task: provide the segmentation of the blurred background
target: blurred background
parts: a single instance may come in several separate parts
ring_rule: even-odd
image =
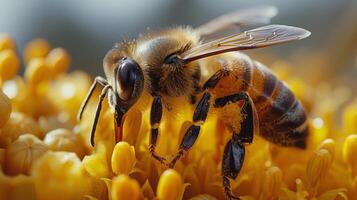
[[[256,54],[259,60],[265,60],[268,64],[279,58],[293,60],[292,63],[302,69],[299,73],[308,78],[311,71],[316,71],[313,77],[319,76],[318,80],[324,79],[329,80],[338,73],[343,73],[342,79],[346,80],[348,84],[355,85],[356,70],[357,24],[357,1],[345,0],[301,0],[297,1],[275,0],[268,1],[260,0],[245,1],[241,0],[222,0],[218,1],[196,0],[150,0],[143,1],[121,0],[106,0],[102,1],[90,0],[82,0],[74,1],[70,0],[54,1],[28,0],[24,1],[16,0],[9,1],[1,0],[0,15],[0,32],[6,32],[13,36],[17,43],[18,51],[21,52],[25,44],[34,38],[41,37],[47,39],[53,47],[65,47],[72,56],[72,64],[71,69],[82,69],[94,75],[103,75],[102,60],[106,52],[118,41],[135,37],[149,27],[153,29],[163,27],[168,27],[176,25],[188,25],[197,26],[225,13],[239,9],[261,5],[273,5],[279,9],[279,14],[273,19],[271,23],[291,25],[305,28],[313,32],[310,38],[301,41],[264,49],[249,51],[248,54]],[[309,78],[313,84],[314,78]]]

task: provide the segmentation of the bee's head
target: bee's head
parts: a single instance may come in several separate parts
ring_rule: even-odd
[[[116,46],[108,52],[105,57],[103,61],[103,65],[106,76],[109,83],[112,88],[112,92],[109,97],[112,108],[115,109],[115,117],[116,129],[115,134],[116,142],[119,142],[122,138],[122,129],[125,118],[126,112],[137,102],[141,95],[143,91],[144,85],[144,75],[142,70],[138,63],[133,59],[131,57],[127,56],[126,52],[117,46]],[[116,130],[119,128],[121,130]]]
[[[144,84],[144,77],[143,72],[138,63],[132,59],[128,57],[124,57],[118,61],[116,65],[118,65],[114,69],[114,79],[113,88],[116,94],[115,102],[120,109],[122,111],[126,112],[131,106],[135,104],[141,95],[143,90]]]

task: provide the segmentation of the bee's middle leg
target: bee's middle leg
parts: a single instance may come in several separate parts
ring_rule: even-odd
[[[230,179],[235,179],[238,175],[243,165],[244,158],[245,154],[245,144],[249,144],[253,141],[254,127],[254,109],[249,97],[247,93],[241,92],[236,94],[216,99],[215,102],[215,107],[223,107],[229,103],[237,103],[242,100],[245,102],[242,108],[242,113],[245,117],[241,124],[240,132],[238,133],[233,132],[233,136],[232,137],[225,146],[224,151],[222,163],[222,175],[224,191],[226,196],[230,199],[240,199],[237,197],[235,197],[231,190]]]
[[[162,115],[162,109],[163,109],[161,97],[159,96],[154,96],[154,97],[151,108],[150,115],[150,120],[151,128],[149,150],[153,158],[154,158],[163,164],[165,164],[166,159],[163,157],[158,155],[155,150],[158,137],[159,133],[159,126],[161,121]]]
[[[230,73],[225,69],[221,69],[223,70],[219,70],[209,78],[201,88],[197,88],[197,93],[205,91],[199,102],[196,107],[194,114],[193,119],[194,124],[190,126],[188,130],[186,132],[182,140],[178,151],[175,156],[169,164],[168,167],[173,168],[176,163],[183,155],[183,154],[191,148],[196,140],[198,136],[200,131],[200,127],[205,121],[209,110],[210,104],[209,102],[211,97],[211,94],[207,91],[215,87],[221,78],[228,75]],[[191,102],[194,103],[194,101]]]
[[[211,95],[209,92],[205,92],[201,98],[195,109],[193,117],[193,123],[187,130],[184,136],[183,137],[178,151],[171,161],[168,165],[168,167],[173,168],[177,161],[182,157],[184,153],[190,149],[193,145],[198,137],[200,130],[201,126],[205,121],[206,120],[210,105],[210,101]]]

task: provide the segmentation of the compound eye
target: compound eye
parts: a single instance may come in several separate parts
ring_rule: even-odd
[[[118,87],[119,88],[118,93],[119,96],[122,100],[127,101],[134,97],[136,95],[135,92],[136,87],[142,85],[143,83],[143,76],[142,71],[138,64],[133,60],[127,57],[123,58],[119,65],[117,73]]]

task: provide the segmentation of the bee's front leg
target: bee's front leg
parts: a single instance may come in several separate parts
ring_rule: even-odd
[[[151,108],[150,114],[151,134],[150,141],[149,150],[153,158],[154,158],[163,164],[165,164],[166,159],[165,158],[158,155],[157,154],[155,150],[156,145],[159,133],[159,126],[161,121],[162,115],[162,109],[163,109],[162,105],[162,101],[160,96],[154,96],[154,97]]]
[[[188,129],[183,137],[178,151],[172,160],[168,165],[168,167],[173,168],[176,163],[183,155],[183,154],[191,148],[195,142],[198,137],[200,130],[201,125],[205,122],[209,110],[211,94],[209,92],[205,92],[196,107],[193,117],[193,123]]]
[[[240,199],[234,196],[231,190],[230,181],[229,179],[235,179],[238,175],[243,165],[244,158],[245,154],[245,144],[250,144],[253,140],[254,128],[254,108],[247,93],[243,92],[216,99],[215,102],[215,107],[223,107],[229,103],[237,103],[242,100],[245,101],[241,112],[246,116],[241,123],[241,126],[239,134],[234,132],[232,138],[228,142],[225,147],[224,152],[222,163],[222,175],[224,191],[226,195],[229,199]]]
[[[102,107],[102,103],[108,91],[108,90],[112,90],[112,89],[111,85],[107,84],[109,85],[104,86],[99,97],[99,99],[96,110],[94,120],[91,131],[90,138],[91,145],[94,146],[94,137],[97,125],[100,115],[100,114]]]
[[[93,94],[94,91],[97,85],[98,84],[99,84],[104,87],[104,86],[108,85],[108,82],[103,77],[97,76],[94,80],[81,106],[77,115],[77,120],[81,120],[83,112],[86,107],[89,100]]]

